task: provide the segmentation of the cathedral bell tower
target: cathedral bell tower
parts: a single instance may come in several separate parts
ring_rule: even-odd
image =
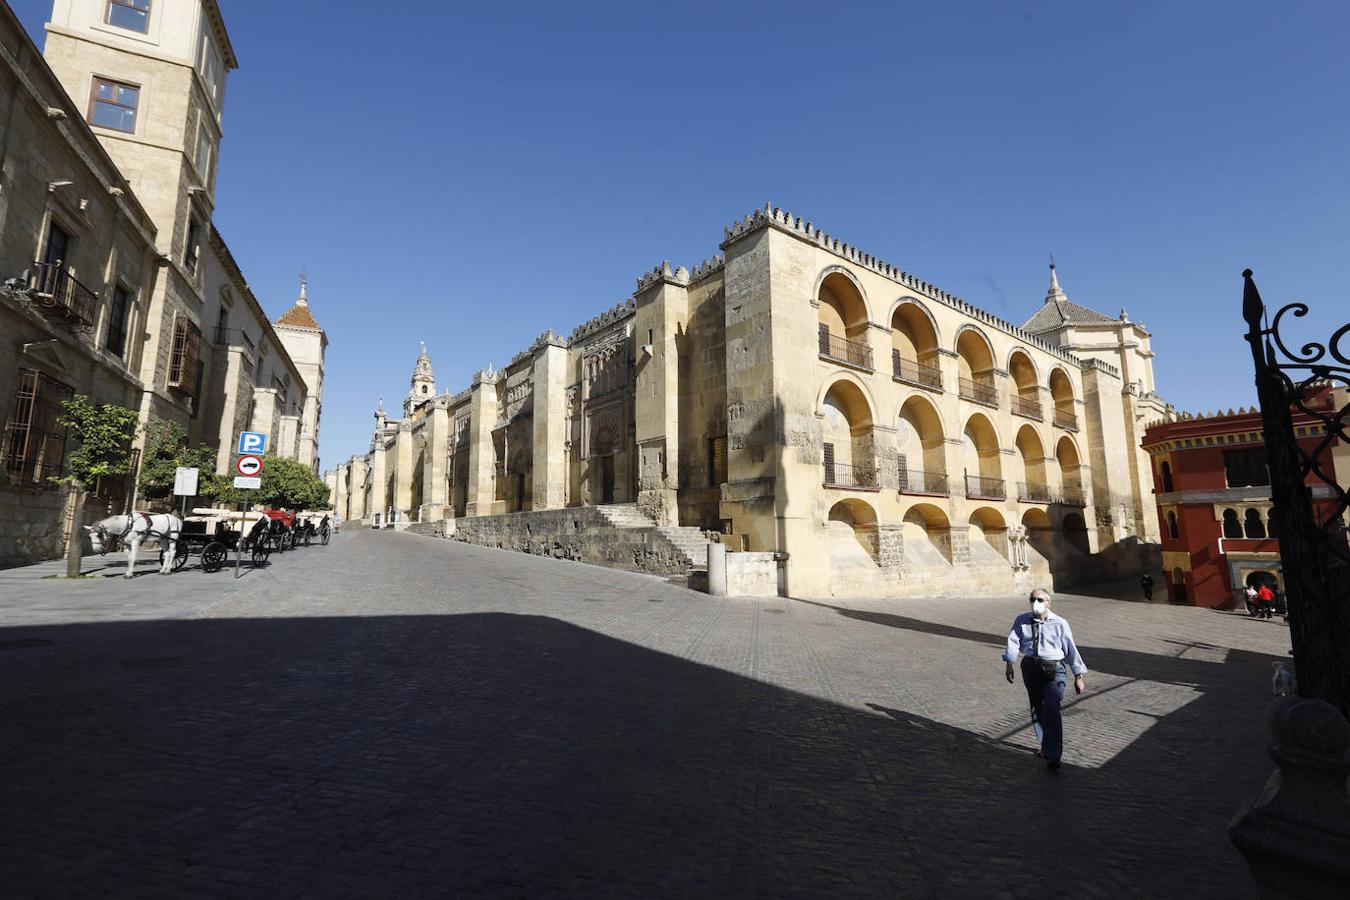
[[[404,401],[404,416],[410,416],[415,409],[434,398],[436,394],[436,386],[430,358],[427,352],[425,343],[422,343],[420,353],[411,380],[410,389]]]

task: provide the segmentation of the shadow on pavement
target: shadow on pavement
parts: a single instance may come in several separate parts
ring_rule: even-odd
[[[1201,701],[1184,707],[1099,770],[1068,769],[1051,777],[1029,753],[904,712],[867,713],[662,654],[545,617],[475,614],[419,617],[191,620],[5,629],[1,636],[0,689],[0,879],[8,895],[71,893],[401,896],[480,891],[489,896],[560,895],[673,896],[954,896],[1139,895],[1252,896],[1251,880],[1223,835],[1227,817],[1265,780],[1266,768],[1222,772],[1223,760],[1187,758],[1186,734],[1207,724]],[[1172,675],[1203,682],[1207,699],[1246,688],[1248,659],[1233,665],[1171,661]],[[1098,666],[1142,670],[1134,655],[1101,651]]]

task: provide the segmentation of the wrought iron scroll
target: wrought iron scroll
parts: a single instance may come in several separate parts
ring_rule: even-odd
[[[1350,404],[1344,401],[1350,388],[1350,347],[1342,346],[1350,332],[1350,323],[1336,329],[1326,344],[1309,342],[1292,351],[1280,332],[1287,316],[1298,320],[1310,311],[1305,303],[1292,303],[1280,308],[1270,320],[1250,270],[1244,272],[1243,314],[1254,363],[1275,516],[1275,531],[1279,541],[1300,696],[1325,699],[1350,719],[1350,551],[1346,523],[1350,502],[1346,486],[1337,482],[1332,451],[1350,446]],[[1314,509],[1312,487],[1323,497],[1320,516]],[[1307,425],[1299,436],[1293,422],[1296,411]]]

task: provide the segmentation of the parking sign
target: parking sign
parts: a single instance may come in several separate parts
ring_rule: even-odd
[[[263,433],[246,431],[240,433],[238,445],[238,454],[261,454],[265,452],[267,441],[267,435]]]

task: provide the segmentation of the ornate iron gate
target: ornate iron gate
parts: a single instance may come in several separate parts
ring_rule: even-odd
[[[1350,406],[1334,392],[1350,389],[1350,346],[1341,347],[1350,332],[1350,323],[1335,331],[1325,345],[1311,341],[1291,352],[1279,332],[1286,315],[1298,319],[1309,313],[1306,303],[1289,303],[1270,317],[1248,269],[1244,275],[1243,316],[1247,323],[1263,423],[1277,535],[1282,559],[1299,695],[1327,701],[1350,719],[1350,546],[1347,542],[1346,517],[1350,507],[1346,486],[1337,483],[1331,450],[1339,444],[1350,444]],[[1317,517],[1311,495],[1314,487],[1333,504],[1335,513]],[[1293,409],[1313,419],[1315,428],[1296,435],[1293,420]],[[1311,403],[1312,396],[1333,388],[1330,406]]]

